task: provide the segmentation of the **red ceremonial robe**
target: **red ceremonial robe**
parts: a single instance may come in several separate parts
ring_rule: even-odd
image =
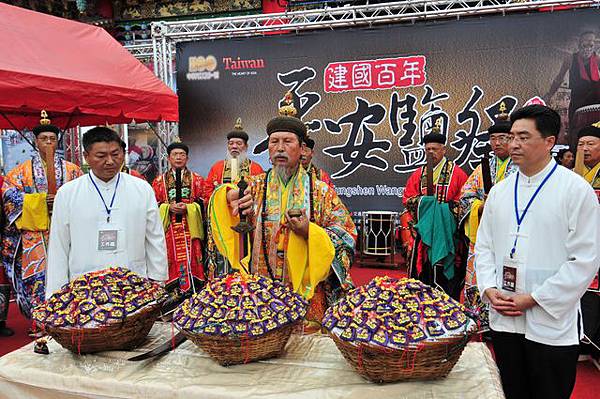
[[[450,204],[450,208],[456,218],[459,210],[458,204],[462,187],[468,178],[466,173],[452,161],[447,160],[442,167],[437,184],[434,183],[434,194],[439,202],[446,202]],[[425,165],[415,171],[410,177],[405,188],[403,199],[403,204],[409,211],[413,220],[418,222],[418,208],[421,197],[427,194],[427,189]],[[434,284],[430,263],[427,257],[427,249],[417,237],[410,254],[410,265],[411,277],[418,277],[427,284]],[[457,240],[455,265],[458,271],[455,275],[455,279],[447,284],[441,284],[448,294],[458,300],[464,279],[463,253],[466,249],[466,244],[461,240]],[[438,272],[437,282],[443,281],[443,277]]]
[[[169,283],[175,279],[180,279],[180,286],[184,291],[190,288],[189,274],[204,281],[204,272],[202,258],[202,248],[200,238],[191,238],[187,215],[182,215],[181,222],[177,222],[175,213],[168,212],[170,220],[165,231],[169,271]],[[197,203],[203,207],[203,199],[202,194],[204,179],[199,175],[186,168],[182,174],[182,202],[186,204]],[[159,206],[175,203],[175,182],[174,171],[170,170],[165,174],[157,176],[152,185]],[[166,217],[161,208],[161,217]]]

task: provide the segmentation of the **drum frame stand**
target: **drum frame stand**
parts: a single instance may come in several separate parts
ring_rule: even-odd
[[[392,223],[390,235],[391,235],[391,250],[389,254],[371,254],[365,253],[367,238],[365,234],[366,217],[367,218],[370,212],[364,212],[361,216],[360,232],[358,241],[360,246],[358,249],[359,256],[358,257],[357,266],[362,267],[366,266],[371,267],[379,267],[395,269],[400,269],[402,264],[401,262],[396,259],[396,255],[398,252],[396,249],[397,239],[396,235],[400,228],[399,214],[395,214],[392,218],[391,223]],[[391,261],[381,261],[373,260],[373,258],[384,258],[391,259]]]

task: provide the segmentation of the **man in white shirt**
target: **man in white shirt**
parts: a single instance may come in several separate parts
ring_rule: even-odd
[[[71,280],[85,273],[113,266],[125,267],[145,277],[163,282],[168,276],[165,237],[152,187],[142,180],[120,171],[125,156],[120,137],[114,131],[106,127],[95,127],[83,135],[84,155],[91,169],[90,173],[63,185],[56,194],[51,224],[46,287],[46,298]]]
[[[600,210],[593,191],[584,179],[565,168],[557,165],[550,155],[560,129],[560,117],[556,112],[546,106],[530,105],[511,114],[510,156],[520,170],[491,188],[479,229],[475,250],[478,285],[483,300],[491,304],[490,323],[493,344],[506,398],[569,398],[574,386],[581,328],[579,302],[597,270],[600,233]]]

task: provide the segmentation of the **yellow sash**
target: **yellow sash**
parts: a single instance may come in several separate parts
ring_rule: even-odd
[[[600,162],[598,162],[593,168],[589,168],[585,166],[584,167],[583,173],[582,175],[587,182],[591,184],[592,184],[595,177],[598,173],[600,169]]]
[[[233,268],[239,271],[244,275],[249,268],[249,263],[251,255],[251,250],[246,257],[240,261],[239,234],[230,228],[236,225],[240,222],[239,216],[233,215],[228,205],[226,196],[228,189],[237,189],[237,186],[231,183],[227,183],[220,186],[216,189],[211,197],[209,204],[209,219],[211,226],[213,238],[218,251],[226,258]]]
[[[433,172],[433,185],[437,185],[443,168],[447,161],[447,160],[444,156],[443,159],[434,167]]]
[[[16,221],[16,226],[19,230],[32,231],[47,231],[49,226],[49,217],[47,203],[46,201],[47,197],[47,193],[33,193],[24,195],[22,211],[21,216]]]

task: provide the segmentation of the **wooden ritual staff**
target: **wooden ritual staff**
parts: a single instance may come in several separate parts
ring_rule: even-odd
[[[47,193],[52,195],[56,195],[57,188],[55,170],[55,162],[54,164],[55,151],[54,147],[49,147],[45,150],[46,160],[47,187]],[[49,214],[52,215],[52,209],[49,209]]]

